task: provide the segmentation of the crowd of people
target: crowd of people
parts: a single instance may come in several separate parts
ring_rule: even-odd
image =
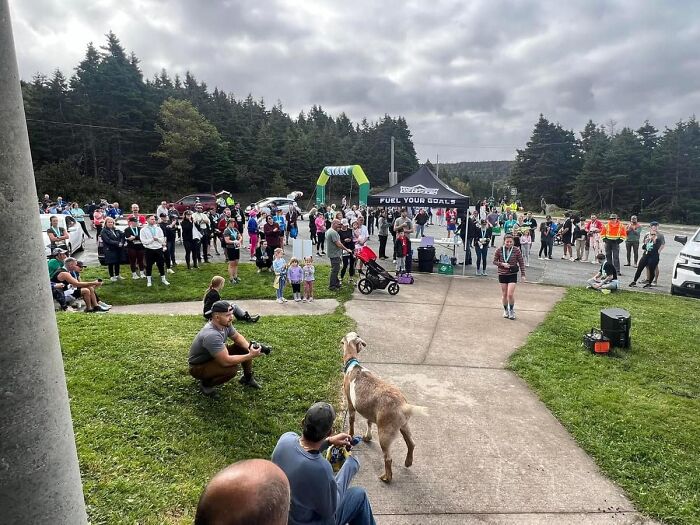
[[[465,264],[471,264],[471,247],[476,255],[476,276],[486,276],[489,261],[495,267],[502,295],[503,318],[515,320],[515,289],[519,280],[524,281],[532,256],[532,245],[540,241],[538,259],[553,260],[553,246],[562,246],[562,261],[596,264],[597,270],[586,285],[607,294],[619,288],[622,266],[636,267],[630,286],[635,286],[646,270],[646,287],[655,282],[664,239],[655,221],[645,232],[635,216],[625,225],[612,213],[605,222],[593,215],[586,219],[571,213],[556,221],[547,214],[539,225],[532,213],[522,213],[516,204],[491,205],[484,199],[470,214],[449,208],[372,208],[353,206],[322,205],[309,211],[308,227],[317,258],[329,257],[330,265],[329,289],[338,291],[346,277],[351,285],[363,266],[357,255],[375,233],[379,237],[379,260],[392,259],[397,273],[410,272],[413,255],[411,240],[425,236],[432,225],[444,230],[446,238],[458,237],[464,246]],[[59,198],[41,210],[56,214],[68,212],[84,225],[90,220],[104,247],[104,256],[111,282],[123,281],[120,268],[126,258],[133,280],[145,279],[147,288],[153,285],[152,274],[155,265],[163,286],[168,286],[167,274],[174,273],[176,242],[182,242],[187,269],[197,268],[219,254],[228,262],[228,280],[232,286],[241,282],[237,271],[242,252],[247,252],[259,271],[272,273],[277,302],[284,303],[284,287],[290,285],[294,302],[314,301],[315,263],[313,256],[286,259],[285,248],[298,234],[303,215],[298,208],[260,212],[222,202],[220,209],[204,211],[199,203],[180,216],[172,205],[162,202],[154,214],[141,214],[139,204],[132,204],[130,214],[123,214],[118,203],[102,203],[89,210]],[[201,494],[194,523],[286,523],[371,524],[375,522],[365,490],[349,486],[360,465],[351,452],[337,474],[322,454],[329,447],[350,447],[351,435],[333,432],[335,410],[324,402],[312,404],[303,419],[301,435],[291,431],[281,435],[269,461],[260,459],[238,462],[217,473]],[[271,348],[246,338],[234,325],[233,321],[256,323],[260,317],[220,298],[227,279],[214,275],[201,303],[205,324],[191,342],[188,359],[189,372],[205,396],[218,397],[220,387],[242,373],[238,381],[244,388],[263,388],[253,372],[254,361],[270,353]],[[82,300],[85,312],[107,312],[112,307],[99,298],[102,279],[85,281],[80,278],[85,265],[68,254],[65,248],[66,233],[52,219],[48,234],[52,252],[48,266],[54,300],[65,310]],[[126,227],[116,228],[117,219],[126,219]]]

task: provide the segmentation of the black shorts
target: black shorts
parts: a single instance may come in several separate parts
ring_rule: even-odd
[[[226,252],[227,250],[227,257],[229,261],[233,261],[241,259],[240,258],[240,249],[238,248],[233,248],[227,247]]]
[[[498,277],[499,283],[503,284],[516,283],[518,282],[518,274],[516,273],[510,273],[512,274],[499,275]]]

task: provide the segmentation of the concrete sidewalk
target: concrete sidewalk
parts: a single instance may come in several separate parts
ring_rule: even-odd
[[[411,403],[429,407],[429,417],[414,417],[410,424],[416,445],[415,460],[410,470],[402,466],[407,449],[400,435],[393,444],[394,476],[392,484],[386,485],[378,479],[384,467],[375,429],[372,444],[361,444],[354,450],[363,465],[354,482],[367,489],[379,524],[469,524],[473,523],[546,524],[653,523],[637,513],[620,488],[605,478],[596,466],[523,381],[505,368],[508,356],[519,347],[564,293],[564,289],[524,283],[518,286],[516,297],[517,321],[503,320],[499,286],[494,280],[479,278],[447,278],[436,275],[418,275],[416,285],[404,286],[395,298],[380,290],[364,297],[357,292],[346,306],[348,314],[358,322],[358,332],[369,345],[360,355],[361,362],[374,372],[400,387]],[[365,432],[365,420],[358,416],[357,434]]]
[[[228,301],[236,304],[244,310],[252,314],[258,314],[263,316],[292,315],[321,315],[331,313],[340,305],[336,299],[317,299],[309,303],[289,301],[283,304],[279,304],[274,300],[254,300]],[[111,307],[110,314],[142,314],[165,315],[202,315],[202,301],[195,301],[191,302],[155,303]]]

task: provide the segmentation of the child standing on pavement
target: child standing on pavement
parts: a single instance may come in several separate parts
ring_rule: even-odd
[[[522,255],[525,262],[525,266],[529,268],[529,257],[532,243],[532,239],[529,228],[524,227],[520,231],[520,246]]]
[[[290,260],[290,265],[288,269],[287,276],[291,284],[293,293],[293,298],[295,302],[301,302],[301,285],[303,278],[303,271],[299,264],[298,259],[293,256]]]
[[[274,258],[272,266],[275,276],[273,286],[277,291],[277,303],[284,303],[288,301],[283,296],[284,288],[286,284],[287,276],[287,264],[285,260],[282,256],[283,252],[282,248],[276,248],[274,251]]]
[[[405,271],[405,261],[408,254],[408,239],[406,239],[405,234],[403,228],[399,228],[397,231],[397,236],[394,248],[394,255],[396,262],[396,274],[399,275]]]
[[[315,268],[313,264],[313,260],[312,256],[307,256],[305,259],[305,263],[303,269],[304,293],[303,302],[313,302],[313,286],[315,279]]]

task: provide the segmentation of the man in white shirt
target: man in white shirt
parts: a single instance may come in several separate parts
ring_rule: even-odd
[[[162,284],[166,286],[170,284],[165,278],[164,253],[167,249],[167,241],[163,231],[157,224],[155,215],[150,215],[147,219],[147,225],[141,229],[140,235],[140,239],[145,250],[147,287],[152,287],[152,272],[153,264],[156,264],[160,275]]]

